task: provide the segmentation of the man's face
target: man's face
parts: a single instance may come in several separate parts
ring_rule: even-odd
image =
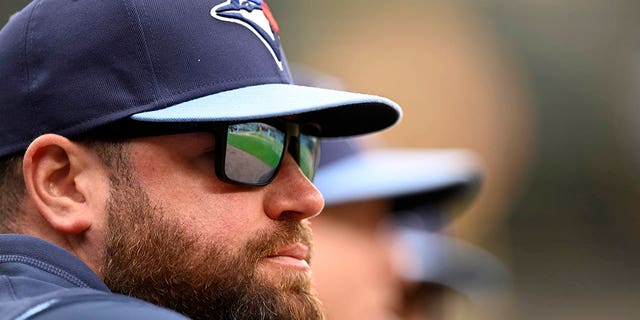
[[[128,149],[128,164],[122,163],[112,168],[112,189],[108,205],[109,217],[109,230],[106,242],[103,275],[107,284],[113,291],[137,297],[175,310],[195,319],[317,319],[322,317],[317,300],[311,292],[310,270],[306,262],[310,259],[311,236],[306,219],[320,212],[323,204],[321,196],[299,170],[289,155],[275,181],[265,187],[255,188],[237,186],[224,183],[215,178],[213,159],[214,139],[210,134],[197,133],[180,135],[135,139]]]

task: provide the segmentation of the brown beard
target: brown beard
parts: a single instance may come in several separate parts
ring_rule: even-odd
[[[129,172],[120,172],[112,177],[111,196],[108,203],[109,215],[109,232],[106,241],[104,263],[102,271],[107,286],[114,292],[136,297],[176,311],[195,319],[323,319],[319,302],[312,292],[309,273],[281,270],[281,282],[268,279],[258,271],[258,261],[284,245],[299,242],[311,246],[311,234],[309,226],[298,221],[280,221],[277,231],[262,232],[252,237],[236,255],[220,244],[206,243],[195,233],[191,233],[176,220],[167,218],[178,216],[153,205],[141,186]]]

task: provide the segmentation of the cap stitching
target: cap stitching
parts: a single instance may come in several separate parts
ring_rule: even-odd
[[[24,42],[24,61],[26,88],[25,97],[27,101],[28,106],[33,107],[33,103],[31,94],[33,89],[33,85],[31,82],[30,66],[29,61],[30,44],[32,40],[32,35],[31,30],[33,18],[36,10],[43,1],[36,0],[32,9],[29,13],[26,26]]]
[[[140,14],[139,13],[136,6],[132,1],[122,0],[124,5],[127,9],[127,15],[132,21],[133,25],[137,28],[140,35],[141,41],[140,45],[143,57],[143,59],[147,64],[151,78],[147,80],[153,87],[153,94],[154,100],[157,100],[160,95],[158,81],[152,60],[150,52],[144,31],[144,29],[141,24]],[[130,7],[126,4],[130,3]]]
[[[250,79],[271,80],[284,80],[280,78],[282,77],[272,77],[272,76],[261,78],[263,77],[257,77],[251,76],[253,77],[243,77],[231,79],[228,80],[215,82],[207,83],[201,85],[193,88],[187,89],[180,91],[174,92],[171,94],[180,94],[188,92],[197,90],[201,88],[213,85],[221,84],[230,83],[238,81]],[[260,85],[263,84],[262,82]]]
[[[152,69],[154,77],[154,84],[156,85],[157,93],[159,97],[164,97],[167,90],[164,85],[161,88],[160,82],[155,71],[154,66],[160,66],[161,64],[158,55],[153,53],[149,49],[149,43],[154,43],[155,41],[153,32],[146,34],[144,30],[151,30],[151,19],[149,15],[149,11],[150,11],[143,1],[140,6],[142,6],[140,15],[142,15],[144,19],[146,29],[145,29],[140,26],[142,35],[144,39],[145,47],[147,49],[147,53],[150,65]],[[147,43],[147,37],[151,40]],[[135,12],[138,13],[138,10]],[[142,24],[142,21],[139,22]]]

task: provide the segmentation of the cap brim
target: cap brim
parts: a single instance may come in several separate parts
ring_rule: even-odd
[[[131,116],[132,120],[150,122],[199,122],[249,120],[295,115],[301,120],[317,123],[321,128],[320,136],[327,137],[352,136],[382,130],[395,124],[401,117],[401,109],[394,101],[378,96],[287,84],[263,84],[226,91],[180,103],[163,109],[139,113]]]
[[[450,190],[458,192],[475,188],[453,188],[459,186],[473,187],[479,184],[481,171],[479,161],[472,153],[461,150],[428,150],[385,148],[387,149],[369,150],[329,163],[318,170],[314,183],[323,194],[326,205],[332,205],[383,198],[393,198],[442,190]]]

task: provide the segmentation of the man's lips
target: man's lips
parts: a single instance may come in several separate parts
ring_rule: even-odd
[[[267,261],[278,265],[282,267],[291,268],[306,271],[311,269],[307,261],[309,252],[309,250],[307,246],[301,243],[296,243],[291,245],[286,246],[279,249],[274,253],[264,258],[266,262]]]

